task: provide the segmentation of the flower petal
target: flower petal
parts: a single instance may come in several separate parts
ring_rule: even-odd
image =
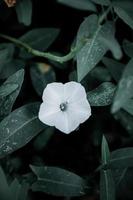
[[[91,115],[91,108],[89,102],[88,103],[87,99],[82,99],[84,100],[73,102],[75,103],[70,103],[68,109],[71,114],[71,115],[75,115],[76,116],[76,120],[80,123],[78,124],[82,123],[88,119]]]
[[[68,102],[73,102],[78,101],[84,98],[86,98],[86,92],[83,86],[79,83],[72,81],[70,82],[69,82],[65,84],[64,85],[64,99],[65,97]]]
[[[60,112],[60,108],[59,107],[49,103],[48,104],[45,100],[45,102],[41,104],[39,111],[39,117],[40,121],[41,121],[46,124],[52,126],[56,125],[55,124],[55,121],[57,113]]]
[[[58,104],[62,103],[63,99],[64,89],[64,85],[61,83],[52,83],[48,84],[44,90],[42,98],[44,102],[45,101],[50,102],[52,104],[56,104],[60,105]]]

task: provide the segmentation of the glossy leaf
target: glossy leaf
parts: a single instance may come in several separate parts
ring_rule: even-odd
[[[57,0],[58,2],[71,7],[76,9],[83,10],[96,11],[96,7],[95,6],[90,0]]]
[[[13,84],[17,85],[16,91],[15,89],[12,93],[8,94],[10,95],[4,96],[2,99],[1,97],[0,104],[0,119],[2,119],[10,113],[14,104],[19,93],[20,92],[24,77],[24,71],[23,69],[16,72],[16,73],[11,76],[4,82],[3,87],[7,87],[7,85],[13,85],[11,84],[15,85]]]
[[[18,19],[19,22],[25,24],[23,25],[29,26],[31,24],[32,20],[32,1],[30,0],[22,0],[18,2],[17,3],[15,7]]]
[[[113,113],[119,110],[122,106],[126,104],[126,103],[133,95],[133,90],[132,92],[133,84],[133,59],[131,59],[125,68],[125,69],[119,82],[118,87],[116,91],[116,92],[112,108],[112,111]]]
[[[0,126],[0,157],[6,156],[7,155],[26,145],[29,141],[33,139],[38,133],[42,131],[45,127],[39,120],[38,117],[38,113],[40,104],[38,103],[32,103],[23,106],[19,108],[14,111],[7,117],[3,120],[1,121]]]
[[[103,83],[95,89],[87,93],[87,98],[89,102],[91,105],[92,106],[107,106],[111,104],[114,96],[115,88],[116,88],[115,85],[110,82],[105,82]]]
[[[33,48],[41,51],[45,51],[54,41],[57,37],[59,33],[59,29],[53,28],[39,28],[37,29],[33,29],[28,32],[18,39],[22,40],[21,41],[26,43]],[[19,56],[25,59],[30,58],[34,57],[33,56],[33,55],[29,53],[25,50],[24,49],[20,49],[20,53]]]
[[[89,189],[88,188],[84,180],[84,179],[73,173],[63,169],[55,167],[41,167],[31,166],[32,171],[34,172],[37,177],[37,182],[33,183],[32,188],[33,191],[39,191],[43,192],[56,196],[67,196],[71,197],[76,196],[81,196],[85,194],[85,190]]]

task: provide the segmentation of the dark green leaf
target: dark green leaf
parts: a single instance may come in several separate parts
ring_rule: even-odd
[[[11,183],[10,188],[10,189],[12,196],[13,200],[26,200],[27,198],[29,186],[27,183],[24,183],[20,184],[17,179],[13,179],[15,180]]]
[[[112,53],[114,58],[117,59],[121,59],[123,54],[122,51],[122,50],[116,38],[115,39],[113,32],[115,31],[112,31],[112,35],[104,35],[100,37],[101,44],[102,42],[103,44],[103,45],[107,47]]]
[[[98,25],[98,18],[96,15],[92,15],[85,19],[85,20],[81,25],[78,32],[77,39],[77,44],[78,46],[80,42],[86,38],[88,38],[88,41],[84,46],[79,52],[77,55],[77,67],[78,77],[78,81],[81,81],[99,62],[107,51],[108,49],[107,45],[104,45],[102,41],[101,43],[101,37],[104,38],[102,37],[112,38],[112,35],[114,35],[114,29],[112,24],[108,22],[102,26]]]
[[[29,26],[31,24],[32,18],[32,1],[30,0],[20,0],[22,1],[18,1],[15,7],[18,19],[19,22],[25,24],[23,25]]]
[[[102,143],[102,147],[101,151],[102,157],[102,163],[103,165],[107,164],[110,158],[110,153],[108,144],[106,139],[104,135],[103,134]]]
[[[0,59],[1,57],[0,64],[0,74],[1,72],[1,71],[4,66],[7,62],[10,62],[13,56],[14,50],[14,45],[9,43],[3,43],[1,44],[0,45]]]
[[[89,0],[57,0],[58,2],[63,4],[67,6],[68,6],[81,10],[97,11],[96,10],[96,8],[94,4]]]
[[[125,106],[124,104],[122,108],[128,112],[129,114],[133,115],[133,99],[130,99],[126,102]]]
[[[118,82],[120,80],[122,73],[124,69],[124,64],[121,63],[112,59],[105,57],[102,59],[102,61],[104,64],[108,69],[110,73],[116,82]]]
[[[33,191],[39,191],[43,192],[56,196],[71,196],[69,197],[76,196],[81,196],[85,194],[85,189],[89,189],[88,188],[84,180],[84,179],[73,173],[63,169],[55,167],[41,167],[31,166],[32,171],[36,174],[38,180],[36,181],[38,182],[33,183],[32,188]]]
[[[126,103],[133,95],[133,89],[132,91],[133,85],[133,60],[132,58],[125,68],[125,69],[123,73],[122,77],[119,82],[117,90],[115,96],[112,108],[112,111],[113,113],[119,110],[122,106],[126,104]]]
[[[0,168],[0,199],[3,200],[9,200],[10,198],[10,192],[6,178],[4,173],[1,167]]]
[[[33,86],[35,90],[39,96],[43,96],[42,95],[44,89],[47,85],[48,84],[52,82],[55,82],[56,80],[55,73],[50,65],[43,63],[37,63],[33,65],[30,69],[30,73]]]
[[[3,84],[0,88],[0,99],[1,99],[9,95],[13,92],[18,88],[18,85],[16,84]]]
[[[113,178],[113,176],[111,170],[107,169],[109,170],[101,170],[100,175],[100,200],[115,200],[115,184]]]
[[[122,0],[116,0],[118,1],[114,1],[113,6],[114,4],[114,9],[118,16],[127,24],[133,29],[133,1],[131,0],[126,0],[120,1]]]
[[[0,157],[6,156],[8,154],[13,152],[27,144],[27,143],[35,137],[38,133],[42,131],[45,127],[39,120],[38,117],[38,113],[40,104],[38,103],[33,103],[26,105],[19,108],[14,111],[0,123]]]
[[[13,59],[9,61],[8,61],[4,64],[4,68],[3,66],[1,73],[0,71],[0,79],[6,79],[10,76],[14,74],[19,70],[24,68],[25,67],[25,63],[24,60],[17,59]]]
[[[115,88],[114,84],[113,84],[110,82],[105,82],[103,83],[95,89],[87,93],[87,98],[91,105],[92,106],[106,106],[111,104],[112,102],[115,90]]]
[[[117,112],[114,116],[114,118],[120,122],[121,124],[127,131],[132,137],[133,135],[133,116],[126,112],[127,111],[121,110]]]
[[[133,56],[133,42],[129,42],[128,40],[124,40],[123,43],[123,48],[125,52],[128,56],[132,58]]]
[[[111,4],[110,0],[90,0],[97,4],[103,5],[107,6]]]
[[[110,163],[109,161],[109,166],[111,169],[116,168],[124,168],[133,167],[133,148],[131,147],[127,147],[129,148],[124,148],[118,149],[112,152],[111,151]]]
[[[22,40],[21,41],[26,43],[33,48],[41,51],[45,51],[54,41],[57,37],[59,33],[59,29],[53,28],[37,28],[39,29],[34,29],[28,32],[18,39]],[[21,49],[20,52],[20,57],[25,58],[25,59],[28,58],[32,58],[33,56],[33,55],[28,53],[28,52],[23,49]]]
[[[24,70],[20,70],[18,71],[14,74],[11,76],[4,82],[3,87],[7,87],[5,86],[14,84],[18,86],[16,90],[9,94],[9,95],[2,98],[1,97],[0,104],[0,119],[2,119],[10,113],[12,109],[13,105],[16,100],[17,97],[19,93],[20,92],[24,77]]]

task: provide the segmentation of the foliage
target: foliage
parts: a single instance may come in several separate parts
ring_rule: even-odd
[[[88,199],[113,200],[117,199],[124,200],[132,200],[133,192],[133,169],[133,76],[133,0],[55,0],[51,1],[19,0],[9,2],[6,0],[0,0],[0,20],[1,24],[0,41],[0,200],[7,200],[11,199],[18,200],[54,199],[58,198],[69,199],[75,197],[83,199],[85,194]],[[84,86],[87,93],[87,99],[91,106],[92,110],[92,116],[88,120],[72,133],[68,136],[60,132],[54,128],[41,123],[38,118],[38,114],[43,91],[49,83],[56,82],[67,82],[70,81],[75,81],[79,82]]]

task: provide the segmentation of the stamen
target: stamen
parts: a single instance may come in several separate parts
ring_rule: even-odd
[[[66,101],[65,103],[61,103],[60,106],[60,110],[64,112],[65,111],[67,110],[67,105],[68,103]]]

